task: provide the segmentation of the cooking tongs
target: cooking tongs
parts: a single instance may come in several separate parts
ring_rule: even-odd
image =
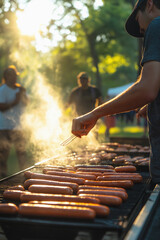
[[[72,135],[69,137],[64,141],[59,144],[62,146],[66,146],[73,141],[76,137],[75,135]]]

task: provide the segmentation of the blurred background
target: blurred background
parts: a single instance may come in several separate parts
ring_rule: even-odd
[[[77,85],[76,81],[76,77],[79,72],[86,71],[91,78],[91,84],[95,85],[101,92],[104,100],[114,97],[135,82],[140,72],[140,68],[139,64],[141,57],[141,50],[142,42],[128,35],[125,29],[125,22],[131,11],[136,1],[132,0],[52,0],[0,0],[0,77],[2,80],[2,75],[5,68],[11,64],[15,65],[20,73],[18,82],[26,88],[30,101],[27,112],[22,121],[25,128],[28,141],[28,165],[33,164],[33,158],[39,160],[53,155],[60,141],[67,137],[70,133],[71,120],[74,114],[71,107],[66,108],[65,105],[71,89]],[[145,120],[142,120],[138,123],[134,112],[116,115],[109,132],[109,137],[131,137],[140,138],[147,137]],[[99,142],[109,141],[108,135],[106,138],[106,125],[103,119],[98,122],[97,129]],[[18,171],[18,164],[15,155],[14,149],[12,149],[8,162],[8,175]]]

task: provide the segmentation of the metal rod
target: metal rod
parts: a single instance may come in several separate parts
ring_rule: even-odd
[[[69,137],[64,141],[59,144],[62,146],[66,146],[67,145],[75,139],[77,137],[74,135],[72,135]]]

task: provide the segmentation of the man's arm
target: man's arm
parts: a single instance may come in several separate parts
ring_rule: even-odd
[[[153,101],[157,96],[160,89],[160,62],[151,61],[146,63],[145,63],[140,77],[138,81],[125,91],[121,93],[121,94],[93,110],[94,113],[98,118],[106,115],[110,115],[129,111],[139,108]]]
[[[73,120],[72,127],[72,133],[79,137],[83,135],[87,135],[89,132],[95,125],[98,119],[106,115],[111,115],[129,111],[142,107],[147,104],[153,101],[156,97],[159,91],[160,87],[160,62],[151,61],[146,63],[145,63],[141,73],[141,75],[138,81],[125,91],[116,97],[110,100],[96,108],[92,111],[91,112]]]
[[[16,97],[12,102],[8,103],[2,103],[1,101],[0,106],[0,111],[5,111],[10,109],[16,105],[21,101],[22,96],[22,92],[20,90],[16,95]]]

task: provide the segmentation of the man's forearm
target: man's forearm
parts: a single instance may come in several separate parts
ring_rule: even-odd
[[[10,102],[12,103],[0,103],[0,111],[5,111],[10,109],[16,105],[15,102]]]
[[[121,94],[114,98],[110,100],[98,107],[93,110],[93,113],[98,117],[96,118],[100,118],[106,115],[110,115],[117,114],[124,112],[127,112],[141,107],[145,105],[150,102],[150,98],[149,98],[147,93],[144,90],[143,86],[138,82],[137,82],[128,89]]]

